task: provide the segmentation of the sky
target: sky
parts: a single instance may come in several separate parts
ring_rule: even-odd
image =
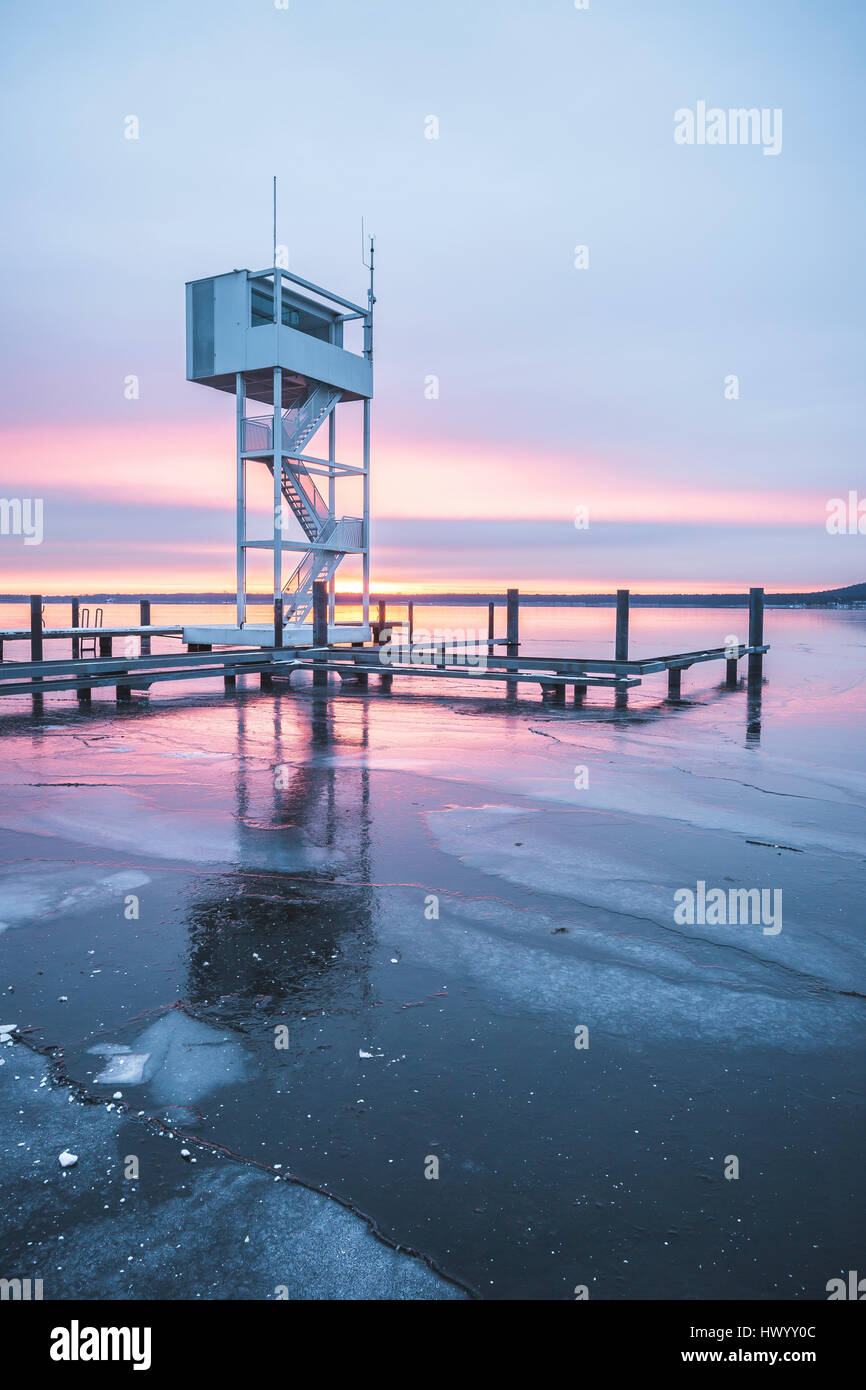
[[[866,487],[862,462],[864,293],[862,148],[866,9],[859,0],[587,0],[436,0],[151,0],[145,5],[14,1],[3,10],[0,70],[4,122],[0,355],[0,498],[43,498],[43,543],[0,534],[0,592],[231,590],[233,582],[234,399],[185,380],[184,282],[271,262],[271,178],[279,178],[279,237],[294,272],[358,301],[365,293],[359,221],[377,236],[377,306],[372,488],[372,587],[390,590],[660,591],[821,589],[866,580],[866,536],[827,534],[827,502]],[[779,144],[677,143],[677,114],[705,107],[766,109]],[[138,378],[138,399],[125,398],[130,375]],[[124,138],[135,115],[139,139]]]

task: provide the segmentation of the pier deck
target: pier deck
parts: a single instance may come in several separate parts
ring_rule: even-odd
[[[41,633],[43,640],[64,639],[79,637],[89,638],[139,636],[166,636],[182,638],[184,629],[180,626],[158,626],[147,625],[141,626],[98,627],[82,626],[59,628],[43,628]],[[15,640],[30,640],[32,636],[31,628],[18,628],[16,629],[0,629],[0,643]]]
[[[274,629],[273,625],[247,623],[241,628],[235,624],[183,625],[183,640],[187,643],[234,647],[267,647],[272,645]],[[370,640],[371,630],[369,624],[330,624],[328,630],[328,641],[335,644],[346,642],[362,642]],[[313,624],[286,624],[283,628],[283,647],[311,645],[313,640]]]
[[[740,645],[735,659],[723,648],[629,661],[586,658],[488,656],[479,665],[467,664],[467,652],[444,649],[433,657],[417,651],[412,661],[384,660],[381,648],[327,646],[318,648],[296,647],[193,651],[134,657],[108,657],[0,662],[0,695],[43,695],[74,690],[82,692],[101,687],[116,687],[121,698],[133,690],[147,690],[154,683],[173,680],[197,680],[220,677],[234,685],[238,675],[251,674],[288,678],[294,670],[310,670],[314,675],[332,672],[356,683],[374,675],[389,686],[394,677],[418,680],[443,679],[480,682],[535,683],[545,693],[562,694],[568,686],[577,693],[591,686],[615,688],[619,693],[640,684],[645,676],[668,670],[677,674],[694,664],[721,659],[729,661],[764,653],[770,648]]]
[[[408,625],[386,624],[384,602],[379,604],[379,622],[372,625],[374,642],[367,646],[368,625],[328,625],[328,595],[324,584],[315,584],[313,624],[292,629],[259,625],[241,630],[232,627],[156,625],[93,628],[81,627],[42,629],[40,596],[31,598],[31,628],[0,631],[0,695],[29,695],[40,702],[46,694],[76,691],[80,702],[88,704],[93,688],[114,687],[118,700],[130,700],[133,691],[146,691],[157,682],[222,678],[227,689],[236,687],[238,675],[260,674],[262,688],[271,689],[275,680],[287,681],[295,670],[310,670],[314,686],[327,687],[329,673],[338,674],[347,686],[366,688],[371,675],[378,678],[380,688],[389,691],[395,677],[417,681],[442,680],[505,684],[507,691],[522,683],[539,685],[543,699],[564,703],[567,688],[573,689],[575,704],[581,704],[589,686],[614,689],[618,704],[648,676],[668,672],[668,700],[680,701],[682,672],[697,664],[724,660],[728,689],[739,684],[738,662],[747,657],[750,684],[761,679],[763,655],[770,649],[763,641],[763,590],[749,591],[749,642],[631,659],[628,653],[629,591],[618,591],[614,657],[520,655],[517,590],[509,590],[506,638],[494,638],[492,604],[487,637],[469,643],[452,639],[413,641],[411,605]],[[30,639],[30,661],[3,661],[3,641]],[[43,660],[44,640],[70,638],[72,658]],[[152,654],[149,639],[156,636],[180,638],[187,651]],[[113,638],[141,638],[140,656],[114,655]],[[99,655],[80,656],[80,638],[99,638]],[[142,616],[150,618],[149,601],[142,601]]]

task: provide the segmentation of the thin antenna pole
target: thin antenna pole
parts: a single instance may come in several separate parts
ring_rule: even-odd
[[[374,284],[374,250],[375,238],[372,234],[369,238],[369,262],[367,258],[367,239],[365,235],[365,226],[363,216],[361,222],[362,263],[370,272],[369,288],[367,294],[368,310],[365,322],[365,356],[372,361],[373,353],[373,307],[375,303]]]
[[[371,361],[373,356],[373,308],[375,304],[374,283],[374,271],[375,237],[370,235],[369,242],[369,263],[365,262],[368,266],[370,274],[368,294],[368,321],[367,356]]]
[[[361,240],[362,264],[367,268],[371,268],[371,262],[367,260],[367,239],[365,235],[365,220],[362,216],[361,221]],[[372,260],[372,251],[374,240],[372,235],[369,239],[371,258]]]
[[[273,259],[272,264],[276,268],[277,248],[277,178],[275,174],[273,177]]]

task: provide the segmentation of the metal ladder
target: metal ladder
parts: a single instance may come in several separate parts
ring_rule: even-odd
[[[83,637],[80,639],[79,656],[84,657],[90,655],[97,657],[97,635],[91,637]],[[90,609],[85,606],[80,613],[80,627],[90,627]],[[103,608],[97,606],[94,617],[94,629],[101,629],[103,625]],[[85,646],[93,649],[86,651]]]

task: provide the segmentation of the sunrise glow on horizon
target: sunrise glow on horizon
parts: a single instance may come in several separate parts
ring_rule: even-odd
[[[573,486],[574,460],[552,452],[533,458],[533,489],[520,516],[514,516],[512,497],[501,478],[518,475],[526,457],[519,449],[478,440],[450,440],[440,445],[406,435],[395,439],[381,429],[374,454],[372,587],[379,592],[497,592],[516,584],[527,592],[609,593],[626,583],[643,593],[734,591],[738,586],[730,567],[730,547],[718,543],[718,531],[734,529],[741,540],[752,533],[818,532],[824,528],[827,501],[820,490],[749,488],[643,479],[617,486],[614,477],[627,480],[632,468],[581,462],[581,488]],[[67,422],[37,430],[30,426],[5,429],[0,439],[6,461],[6,492],[24,492],[37,476],[45,494],[46,529],[51,534],[53,512],[76,521],[76,531],[46,547],[7,551],[3,591],[28,593],[37,578],[45,592],[219,592],[231,590],[233,575],[231,498],[234,462],[226,437],[226,410],[216,410],[213,421]],[[702,553],[701,572],[684,572],[656,555],[648,539],[668,527],[687,528]],[[626,555],[614,566],[592,544],[599,537],[608,548],[620,525],[639,535],[647,548],[643,565]],[[782,593],[833,585],[816,573],[799,580],[780,572],[768,586]],[[510,524],[522,532],[502,542],[515,557],[515,569],[506,568],[496,546],[498,533]],[[400,523],[413,523],[422,535],[416,547],[399,545]],[[107,535],[99,520],[108,513],[121,536]],[[358,583],[340,576],[338,592],[355,592]],[[755,570],[741,573],[740,586],[748,586]],[[142,522],[152,519],[152,534],[143,533]],[[478,548],[486,529],[491,538]]]

